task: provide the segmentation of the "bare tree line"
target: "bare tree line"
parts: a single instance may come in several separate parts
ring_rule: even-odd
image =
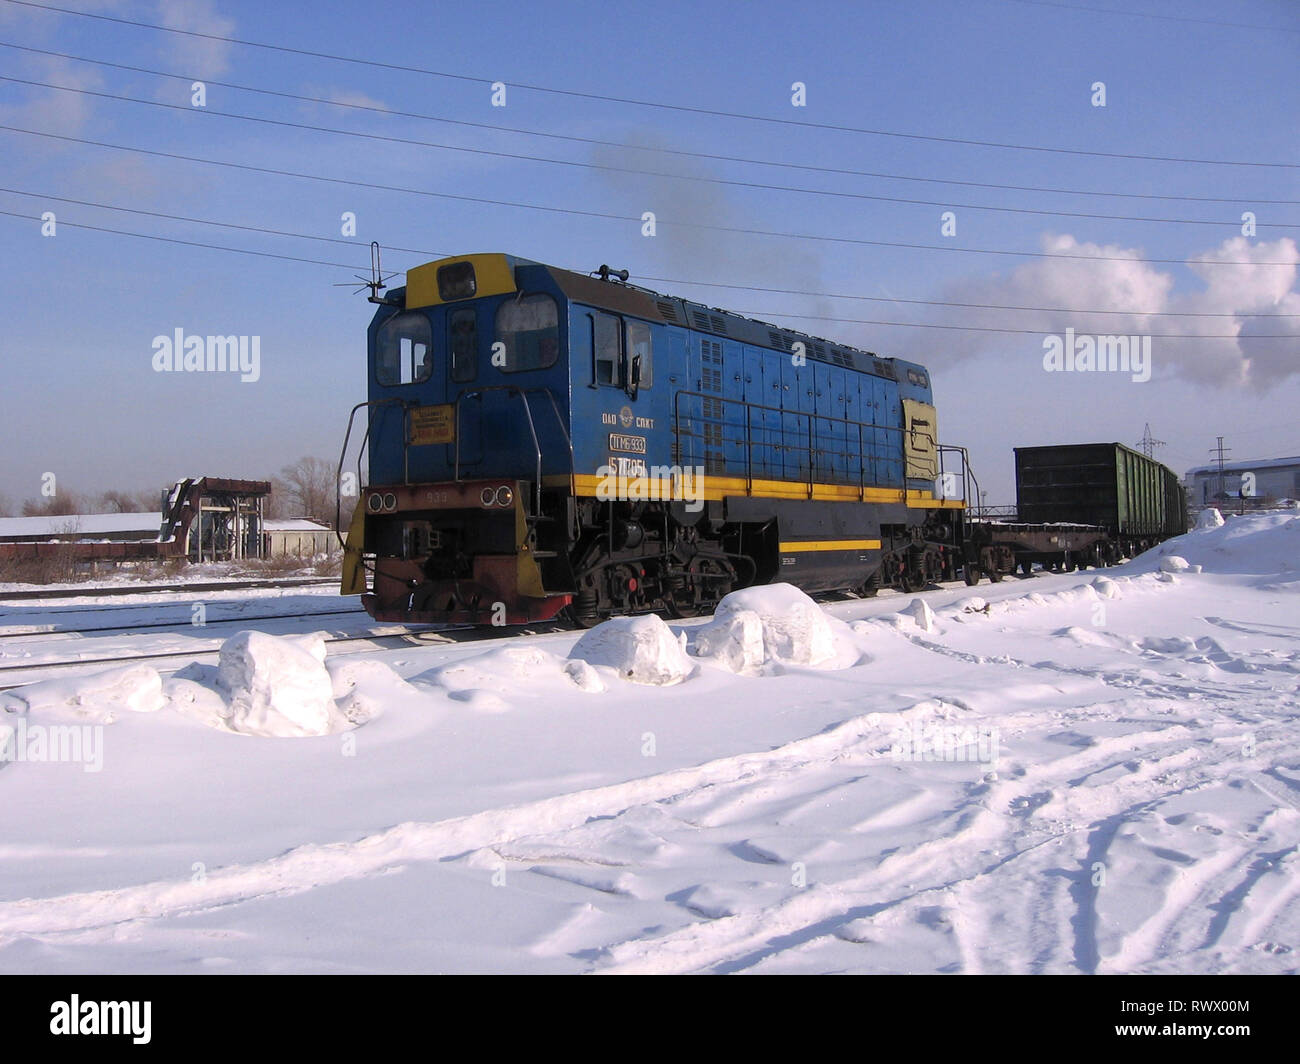
[[[278,475],[263,478],[272,484],[272,492],[267,501],[265,516],[271,519],[307,518],[333,526],[335,518],[335,463],[318,458],[305,456],[281,469]],[[161,513],[162,492],[170,488],[171,484],[156,490],[142,489],[135,491],[110,490],[98,494],[61,490],[54,497],[25,499],[19,505],[0,493],[0,517],[63,516],[96,513]]]

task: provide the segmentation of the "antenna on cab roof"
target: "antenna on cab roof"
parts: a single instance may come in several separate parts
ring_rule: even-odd
[[[378,241],[372,241],[370,245],[371,259],[370,279],[360,274],[354,275],[361,284],[353,289],[355,295],[367,289],[371,290],[368,297],[369,302],[380,304],[394,304],[395,300],[380,296],[379,292],[387,287],[386,281],[397,274],[392,272],[386,276],[382,274],[380,247]],[[332,285],[336,287],[351,287],[351,282]]]

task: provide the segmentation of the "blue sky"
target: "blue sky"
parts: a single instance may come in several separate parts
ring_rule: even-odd
[[[77,93],[0,80],[0,124],[73,140],[0,131],[1,196],[0,261],[0,337],[9,456],[0,467],[0,492],[12,502],[37,495],[45,471],[75,492],[155,488],[182,475],[267,476],[304,454],[334,458],[350,406],[364,398],[365,330],[373,308],[339,284],[366,267],[370,239],[385,246],[384,268],[397,271],[442,254],[498,250],[585,271],[609,262],[642,283],[930,366],[945,440],[967,444],[991,501],[1010,501],[1013,445],[1108,440],[1136,443],[1148,421],[1176,471],[1203,462],[1219,434],[1238,459],[1300,453],[1300,309],[1295,260],[1300,202],[1300,3],[1078,3],[924,0],[851,4],[318,4],[151,0],[57,5],[117,18],[393,64],[401,70],[308,57],[0,2],[0,42],[176,74],[175,79],[0,46],[0,76],[84,90]],[[1043,338],[1065,330],[1153,334],[1153,378],[1044,372]],[[175,331],[261,336],[261,379],[153,372],[151,342]],[[332,178],[494,200],[478,203],[255,172],[87,145],[87,140]],[[251,93],[214,82],[593,141],[540,137]],[[338,240],[343,211],[357,215],[356,246],[106,210],[106,205]],[[69,222],[340,264],[332,266],[239,254],[82,229]],[[231,119],[217,111],[445,145],[437,148]],[[795,317],[961,325],[969,332]],[[1037,307],[1034,311],[981,310],[893,300]],[[1068,149],[1078,154],[951,143],[952,139]],[[207,109],[191,108],[191,80],[207,81]],[[660,221],[654,238],[642,237],[639,216],[650,209]],[[700,281],[815,294],[701,288]],[[700,158],[697,154],[803,165],[806,169]],[[490,82],[506,82],[506,107],[492,108]],[[482,151],[567,160],[579,167],[489,155]],[[58,235],[42,237],[39,216],[52,209]],[[790,104],[795,81],[807,85],[807,107]],[[698,109],[785,120],[769,122],[698,113]],[[866,245],[861,240],[937,246],[940,250]],[[1242,212],[1256,213],[1256,234],[1242,236]],[[616,217],[508,207],[505,201]],[[1106,84],[1106,107],[1091,105],[1096,81]],[[941,234],[943,211],[955,213],[956,234]],[[610,96],[696,109],[639,106]],[[124,95],[170,108],[87,95]]]

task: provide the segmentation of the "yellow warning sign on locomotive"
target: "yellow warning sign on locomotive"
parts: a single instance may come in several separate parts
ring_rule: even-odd
[[[440,404],[438,405],[417,407],[410,411],[409,432],[409,444],[418,446],[451,443],[455,441],[455,404]]]

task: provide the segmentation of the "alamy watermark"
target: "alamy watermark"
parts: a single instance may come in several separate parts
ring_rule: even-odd
[[[1151,335],[1076,335],[1072,328],[1067,328],[1064,336],[1048,335],[1043,340],[1043,368],[1049,372],[1130,372],[1133,382],[1146,382],[1151,377]]]
[[[256,382],[260,377],[260,336],[212,335],[185,335],[183,329],[177,327],[172,336],[158,335],[152,342],[153,352],[152,365],[155,372],[226,372],[239,373],[241,382]]]
[[[31,762],[35,763],[58,762],[82,763],[85,772],[100,772],[103,766],[103,725],[49,725],[29,724],[24,717],[19,717],[14,723],[0,725],[0,762]]]
[[[81,1000],[78,994],[72,994],[68,1000],[58,1000],[51,1003],[49,1030],[54,1036],[101,1036],[130,1036],[134,1044],[148,1044],[151,1040],[151,1001],[137,1001],[133,1000],[113,1001]]]
[[[891,753],[895,760],[912,761],[972,762],[996,767],[999,754],[999,731],[996,727],[924,723],[920,722],[898,728],[894,735]]]
[[[705,471],[704,466],[649,466],[641,459],[617,458],[613,463],[600,466],[596,474],[601,478],[596,490],[596,496],[601,501],[683,501],[687,512],[696,513],[703,509],[703,490]]]

